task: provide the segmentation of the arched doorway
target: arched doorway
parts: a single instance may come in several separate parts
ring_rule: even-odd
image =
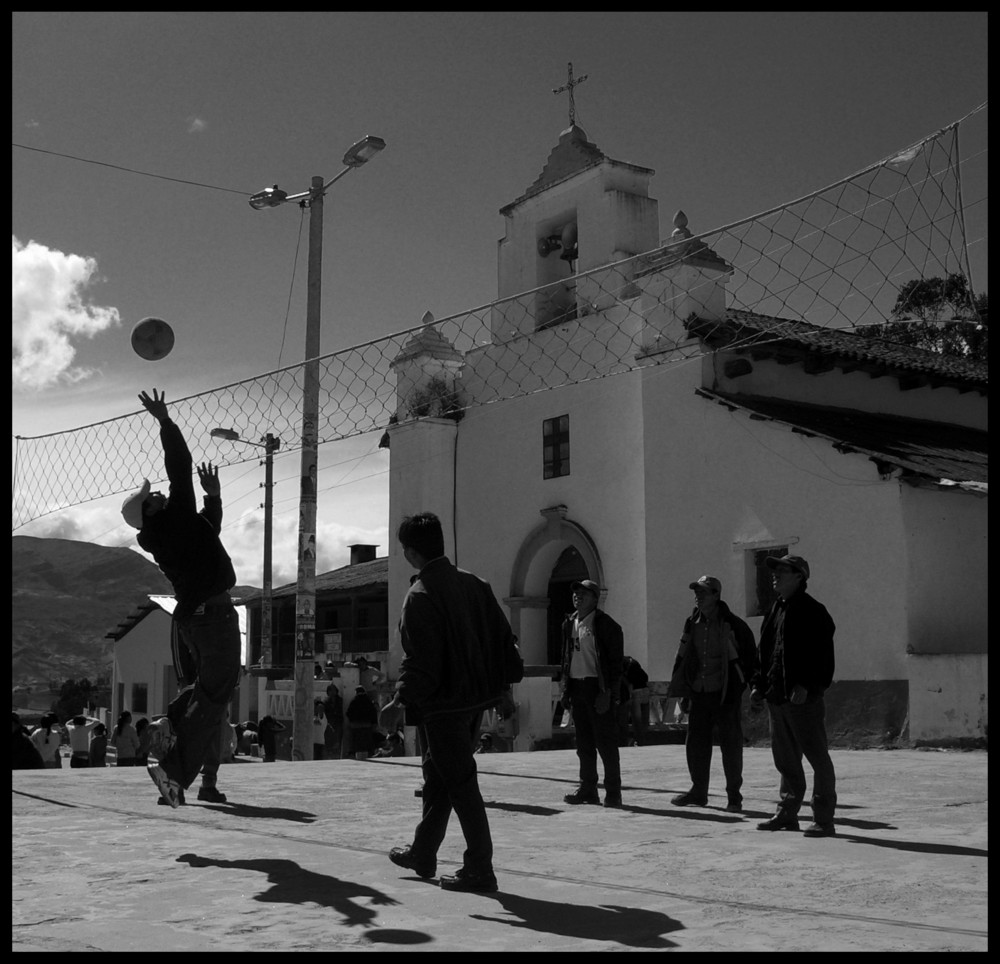
[[[522,655],[527,665],[554,664],[559,662],[558,641],[559,624],[566,613],[573,610],[568,590],[571,582],[587,577],[604,586],[603,568],[594,542],[581,526],[567,519],[567,506],[559,505],[539,511],[544,520],[525,538],[515,560],[512,573],[510,596],[504,600],[510,609],[513,632],[519,637]]]
[[[590,578],[584,559],[577,548],[572,545],[563,550],[552,570],[548,585],[547,652],[549,664],[559,664],[561,657],[561,627],[564,617],[573,610],[571,585],[575,582]]]

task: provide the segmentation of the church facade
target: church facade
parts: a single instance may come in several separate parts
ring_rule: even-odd
[[[657,682],[668,681],[683,623],[694,603],[688,584],[706,573],[721,579],[725,601],[758,632],[772,593],[763,558],[790,552],[806,557],[813,571],[808,590],[827,606],[837,625],[835,682],[828,699],[831,735],[840,742],[942,741],[985,738],[987,723],[987,374],[984,366],[865,338],[845,331],[727,308],[726,287],[734,269],[690,233],[680,213],[669,244],[660,245],[657,203],[648,193],[652,170],[608,158],[575,123],[561,135],[539,178],[501,213],[507,222],[498,257],[498,297],[518,309],[494,308],[489,342],[460,351],[429,322],[396,358],[397,410],[390,428],[390,535],[405,515],[433,510],[444,523],[449,557],[489,580],[507,611],[532,674],[523,685],[520,747],[545,738],[551,727],[551,666],[558,661],[558,631],[573,580],[590,577],[603,587],[600,605],[624,627],[626,648]],[[389,558],[389,612],[397,613],[412,574],[393,538]],[[442,384],[456,404],[451,411],[413,404]],[[398,633],[390,642],[390,676],[399,667]]]

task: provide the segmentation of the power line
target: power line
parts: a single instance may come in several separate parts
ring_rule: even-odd
[[[12,142],[12,147],[27,150],[105,167],[147,177],[179,183],[247,196],[254,192],[227,188],[215,185],[162,175],[96,160],[30,146]]]

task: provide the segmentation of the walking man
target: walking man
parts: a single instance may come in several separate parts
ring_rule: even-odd
[[[713,742],[713,728],[717,728],[728,800],[726,810],[739,813],[742,809],[743,758],[742,697],[748,683],[758,675],[758,657],[753,633],[745,622],[734,614],[721,597],[721,582],[714,576],[705,575],[689,585],[695,596],[696,607],[685,623],[668,690],[668,696],[680,697],[682,710],[689,714],[686,741],[686,757],[691,780],[691,789],[673,798],[671,802],[676,806],[707,805]]]
[[[622,790],[617,723],[617,708],[624,658],[623,632],[618,623],[598,607],[600,588],[590,579],[571,584],[574,612],[564,619],[562,627],[562,704],[571,709],[576,732],[576,750],[579,760],[579,787],[563,798],[570,805],[599,804],[597,758],[599,754],[604,768],[605,808],[622,808]]]
[[[806,779],[801,759],[805,756],[813,770],[812,823],[804,832],[805,837],[835,836],[834,815],[837,801],[835,771],[829,752],[825,721],[824,691],[831,685],[835,666],[833,637],[836,627],[826,608],[806,592],[810,571],[807,561],[798,555],[766,558],[777,597],[761,626],[760,669],[751,694],[751,703],[758,706],[766,700],[769,715],[773,760],[781,778],[779,809],[772,818],[757,825],[760,831],[799,830],[797,816],[805,795]]]
[[[457,569],[444,554],[443,530],[437,515],[425,513],[403,519],[397,535],[408,563],[418,571],[403,602],[399,628],[404,655],[393,699],[382,710],[383,718],[398,717],[400,704],[405,708],[406,722],[417,726],[419,744],[423,749],[422,815],[410,845],[390,850],[391,861],[425,879],[435,875],[437,852],[444,839],[451,812],[456,812],[466,843],[463,865],[454,875],[439,878],[443,890],[487,893],[498,890],[492,862],[493,846],[486,810],[480,791],[474,755],[483,711],[499,702],[510,672],[505,668],[516,648],[510,626],[488,583],[473,574]]]
[[[209,462],[196,470],[204,493],[204,507],[198,512],[192,478],[192,458],[181,433],[169,416],[165,396],[154,388],[152,398],[144,391],[138,396],[145,409],[158,420],[170,495],[151,491],[148,479],[121,507],[126,523],[139,530],[137,543],[152,556],[172,584],[177,602],[172,618],[190,666],[190,679],[167,709],[169,737],[159,742],[163,755],[147,769],[163,800],[173,808],[182,805],[184,792],[207,761],[209,766],[197,799],[224,803],[226,798],[215,786],[222,736],[233,691],[238,682],[241,641],[237,614],[229,595],[237,576],[219,537],[223,512],[217,470]]]

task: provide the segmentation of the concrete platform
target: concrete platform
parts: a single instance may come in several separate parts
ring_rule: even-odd
[[[12,776],[12,946],[15,951],[765,951],[987,951],[988,755],[983,751],[833,751],[839,786],[838,837],[812,840],[791,832],[765,833],[754,828],[775,809],[777,781],[767,748],[746,750],[744,815],[728,814],[719,759],[714,759],[712,795],[707,808],[673,808],[670,797],[689,788],[683,746],[663,745],[623,750],[624,810],[566,806],[561,798],[576,785],[577,761],[573,750],[495,754],[477,758],[493,831],[499,894],[451,894],[392,865],[385,856],[390,847],[408,842],[419,811],[417,759],[264,764],[244,758],[222,769],[220,785],[231,801],[224,805],[191,803],[177,810],[157,805],[155,788],[143,769],[13,771]],[[439,857],[439,874],[460,866],[463,842],[455,820]]]

